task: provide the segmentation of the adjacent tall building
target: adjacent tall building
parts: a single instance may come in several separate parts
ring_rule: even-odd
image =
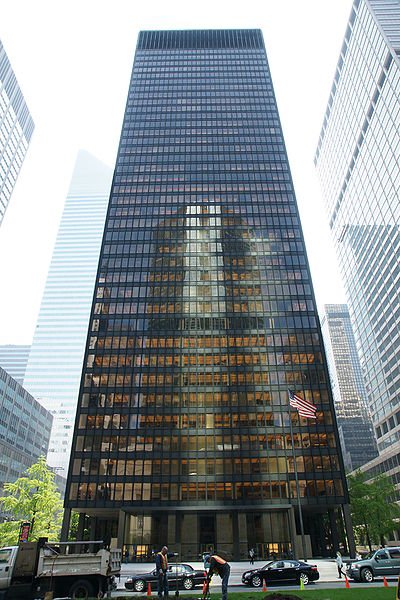
[[[52,413],[54,419],[47,461],[57,474],[66,477],[68,467],[82,364],[94,285],[112,175],[112,170],[87,152],[81,151],[77,158],[57,236],[24,379],[24,387]]]
[[[30,349],[30,345],[0,345],[0,366],[9,374],[21,385],[23,385],[24,378],[29,355]]]
[[[13,482],[25,473],[26,469],[36,462],[40,456],[45,456],[47,452],[53,418],[49,412],[42,406],[14,379],[0,367],[0,495],[2,495],[4,483]],[[5,516],[0,510],[0,520]]]
[[[0,225],[3,218],[24,159],[34,130],[34,123],[3,45],[0,40]]]
[[[330,304],[324,306],[325,314],[321,322],[332,386],[333,395],[344,462],[346,469],[351,472],[377,456],[377,448],[371,420],[367,406],[367,394],[347,305],[343,304]]]
[[[139,36],[108,210],[88,334],[68,482],[63,536],[67,534],[70,509],[80,513],[79,532],[87,525],[92,539],[113,539],[139,558],[166,543],[184,559],[197,559],[199,552],[213,546],[237,559],[247,557],[248,547],[255,546],[260,557],[298,552],[299,509],[301,505],[309,554],[330,555],[342,541],[342,515],[348,526],[347,495],[328,374],[299,217],[262,35],[259,30],[215,30],[211,31],[146,31]],[[317,406],[317,420],[300,419],[288,404],[288,387]],[[299,483],[297,498],[296,463]]]
[[[367,386],[368,402],[378,442],[382,471],[388,470],[384,465],[397,459],[400,435],[400,306],[399,299],[400,277],[400,200],[399,195],[400,173],[399,169],[400,125],[400,3],[396,0],[356,0],[353,4],[328,104],[315,158],[315,162],[320,176],[332,233],[346,290],[358,350]],[[396,484],[400,470],[397,465]]]

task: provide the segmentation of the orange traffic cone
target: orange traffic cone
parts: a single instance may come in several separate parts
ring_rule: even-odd
[[[267,592],[266,580],[264,578],[263,581],[263,586],[262,590],[263,592]]]
[[[386,577],[384,575],[383,582],[384,587],[389,587]]]
[[[147,591],[147,596],[150,597],[151,595],[151,586],[150,582],[148,582]]]
[[[349,581],[346,575],[345,576],[345,587],[348,589],[350,589],[350,586]]]

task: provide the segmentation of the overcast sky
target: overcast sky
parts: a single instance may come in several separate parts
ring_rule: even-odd
[[[313,162],[313,158],[352,2],[348,0],[190,0],[57,0],[0,0],[0,36],[35,122],[35,132],[0,231],[0,344],[29,344],[32,339],[55,238],[75,159],[79,149],[85,149],[110,166],[114,165],[138,31],[143,29],[261,28],[263,32],[297,196],[318,304],[345,301],[332,246],[325,213]]]

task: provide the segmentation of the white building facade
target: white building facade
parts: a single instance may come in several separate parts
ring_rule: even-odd
[[[323,191],[331,230],[347,295],[349,309],[367,388],[368,401],[382,461],[397,453],[400,437],[400,231],[399,165],[400,154],[400,4],[397,0],[354,0],[316,152],[315,161]]]
[[[23,162],[34,130],[34,123],[3,45],[0,40],[0,225],[2,221]]]
[[[43,296],[24,380],[24,387],[52,413],[54,419],[47,460],[48,464],[60,475],[65,477],[68,469],[71,442],[90,310],[112,174],[110,169],[87,152],[80,151],[77,159],[59,228]]]
[[[378,453],[371,420],[367,406],[367,394],[347,305],[343,304],[329,304],[324,306],[324,315],[321,321],[321,325],[327,357],[336,414],[345,467],[349,471],[356,469],[370,460],[374,459]]]

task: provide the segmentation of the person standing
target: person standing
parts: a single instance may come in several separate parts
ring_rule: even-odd
[[[249,553],[250,564],[252,564],[253,566],[254,562],[255,552],[254,548],[250,548]]]
[[[226,560],[216,554],[211,554],[207,561],[209,568],[206,581],[206,590],[207,592],[212,577],[215,573],[219,574],[222,580],[222,600],[227,600],[228,596],[228,584],[230,573],[230,566]],[[203,596],[205,595],[203,592]]]
[[[342,572],[343,564],[343,560],[340,552],[338,551],[336,554],[336,556],[335,561],[337,566],[338,572],[338,578],[342,578],[342,574],[344,575],[343,570]]]
[[[168,594],[169,590],[168,585],[168,578],[167,574],[168,568],[168,548],[164,545],[160,552],[156,553],[156,567],[158,578],[158,597],[161,599],[164,593],[164,598],[168,598]]]

